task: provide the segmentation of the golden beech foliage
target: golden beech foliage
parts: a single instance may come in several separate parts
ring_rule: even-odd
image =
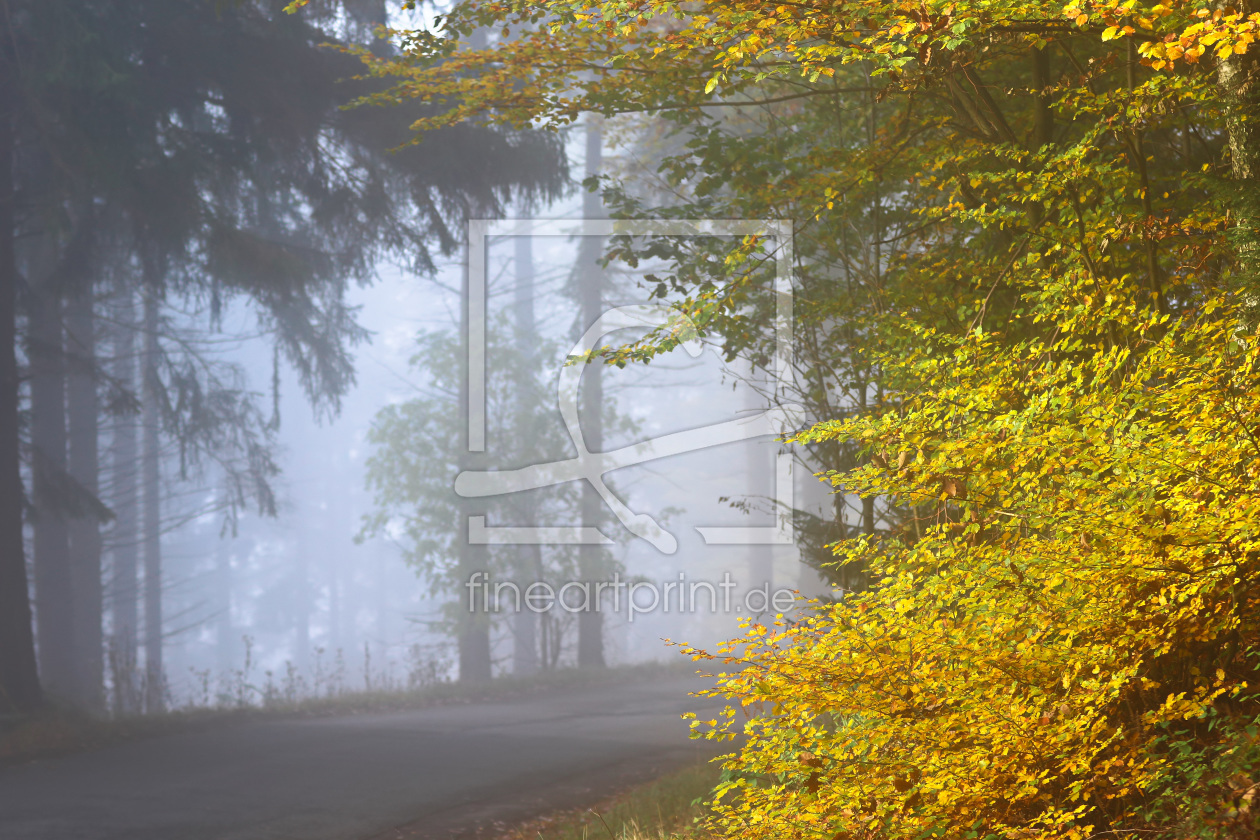
[[[660,114],[691,141],[661,167],[688,204],[677,212],[797,220],[798,313],[818,391],[836,387],[832,371],[860,372],[863,411],[839,411],[793,438],[808,449],[842,445],[864,454],[860,467],[819,473],[840,492],[891,501],[905,526],[840,541],[836,562],[864,567],[871,586],[793,618],[746,626],[744,637],[695,658],[729,666],[715,690],[733,705],[696,734],[734,742],[714,807],[713,828],[738,839],[1260,837],[1260,709],[1257,568],[1260,558],[1260,344],[1255,315],[1260,96],[1259,15],[1246,5],[1196,3],[846,0],[825,3],[487,0],[456,5],[432,29],[388,32],[400,54],[360,52],[368,73],[388,82],[369,104],[416,99],[434,104],[420,132],[469,119],[561,127],[584,112]],[[756,264],[768,245],[750,240],[726,262],[686,262],[664,290],[735,350],[755,353]],[[730,282],[703,282],[703,268]]]
[[[717,731],[743,726],[750,738],[728,766],[742,774],[724,785],[723,825],[734,836],[810,837],[874,831],[878,836],[933,836],[1087,837],[1132,823],[1134,805],[1168,767],[1156,744],[1167,723],[1200,718],[1212,704],[1238,701],[1251,674],[1242,652],[1255,641],[1256,605],[1249,588],[1255,577],[1260,450],[1252,437],[1260,406],[1260,354],[1253,333],[1242,335],[1218,312],[1201,312],[1177,326],[1119,301],[1102,311],[1081,291],[1079,308],[1062,319],[1053,342],[1029,341],[1018,354],[974,333],[926,363],[937,368],[931,393],[905,400],[897,415],[816,427],[801,441],[852,435],[876,452],[910,453],[842,479],[868,492],[906,496],[949,506],[948,519],[914,544],[851,544],[844,551],[873,563],[880,584],[837,605],[821,606],[800,623],[752,626],[746,638],[716,654],[748,665],[723,680],[722,691],[761,707],[749,722],[730,716]],[[1078,335],[1095,333],[1108,320],[1129,327],[1137,346],[1115,346],[1080,359]],[[1017,384],[1025,396],[1016,408],[1001,390]],[[774,833],[758,826],[776,819]]]

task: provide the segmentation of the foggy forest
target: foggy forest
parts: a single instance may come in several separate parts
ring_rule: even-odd
[[[882,0],[790,3],[749,0],[8,0],[0,5],[0,697],[0,838],[7,840],[398,840],[405,838],[798,840],[1194,838],[1260,837],[1260,606],[1256,416],[1260,411],[1260,8],[1249,2]]]

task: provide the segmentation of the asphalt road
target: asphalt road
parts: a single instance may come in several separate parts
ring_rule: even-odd
[[[709,709],[714,703],[686,696],[699,685],[693,679],[591,687],[501,701],[383,714],[321,718],[254,720],[115,745],[96,751],[0,768],[0,839],[9,840],[378,840],[468,837],[494,823],[528,817],[557,808],[584,807],[612,791],[713,753],[707,742],[689,741],[681,712]]]

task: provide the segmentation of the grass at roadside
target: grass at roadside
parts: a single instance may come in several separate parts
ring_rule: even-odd
[[[506,676],[484,684],[442,683],[415,690],[352,692],[264,706],[187,708],[159,714],[115,719],[101,719],[66,710],[52,708],[31,716],[0,718],[0,764],[94,749],[116,742],[202,728],[235,721],[271,717],[322,716],[397,711],[463,703],[486,702],[581,687],[684,676],[695,672],[691,662],[677,664],[654,663],[596,670],[562,669],[523,678]]]
[[[681,770],[613,797],[590,809],[554,814],[528,822],[501,836],[498,840],[684,840],[710,838],[695,822],[705,812],[703,803],[719,780],[720,769],[714,764],[703,764]]]

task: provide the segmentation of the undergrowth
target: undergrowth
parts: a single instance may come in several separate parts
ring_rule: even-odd
[[[705,801],[720,779],[720,768],[714,764],[702,764],[680,770],[611,798],[593,808],[550,815],[524,824],[501,836],[499,840],[685,840],[699,840],[713,836],[706,833],[699,822],[705,813]]]

